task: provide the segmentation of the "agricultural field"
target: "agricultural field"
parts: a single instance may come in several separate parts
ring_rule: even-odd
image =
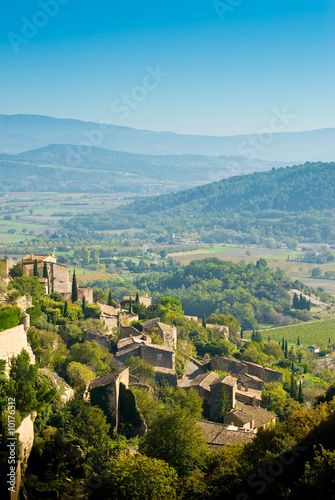
[[[325,347],[328,343],[329,337],[332,344],[335,343],[335,318],[325,320],[302,323],[296,325],[292,325],[264,330],[262,332],[263,339],[267,340],[269,336],[271,340],[281,341],[283,337],[287,340],[290,345],[296,345],[298,336],[301,344],[307,346],[315,343],[321,347]],[[249,332],[245,334],[246,339],[251,337],[251,333]]]

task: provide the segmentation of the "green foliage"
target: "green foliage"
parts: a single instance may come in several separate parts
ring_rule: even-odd
[[[266,364],[267,360],[268,359],[266,354],[262,352],[262,345],[255,342],[248,342],[245,348],[241,351],[240,355],[240,359],[243,360],[263,365]]]
[[[159,302],[157,311],[161,321],[166,323],[171,324],[175,323],[178,319],[178,318],[184,314],[184,311],[182,310],[182,306],[180,301],[174,298],[170,297],[163,297]]]
[[[20,323],[21,317],[22,314],[20,309],[16,306],[0,306],[0,331],[2,331],[15,327]]]
[[[141,413],[142,414],[147,425],[150,427],[153,421],[156,417],[158,410],[159,412],[160,403],[158,399],[155,395],[154,392],[142,387],[135,386],[131,386],[130,389],[134,394],[136,399],[136,403]]]
[[[9,276],[12,278],[18,277],[22,276],[23,272],[22,262],[17,262],[9,271]]]
[[[155,372],[151,364],[147,363],[145,363],[138,357],[130,356],[126,361],[126,363],[129,367],[130,373],[135,376],[143,380],[144,381],[148,381],[153,378],[155,377]]]
[[[18,291],[21,296],[26,295],[30,296],[37,300],[41,299],[45,294],[45,290],[43,286],[39,281],[38,277],[34,276],[17,276],[11,281],[8,287],[9,290],[14,289]]]
[[[39,362],[41,367],[48,367],[52,369],[59,363],[62,356],[66,356],[67,350],[64,342],[60,336],[56,332],[40,330],[34,327],[30,327],[27,333],[27,338],[36,358]]]
[[[135,456],[128,457],[120,454],[119,456],[111,461],[107,469],[100,478],[102,483],[92,497],[92,500],[103,498],[106,500],[127,500],[131,499],[144,500],[177,500],[177,493],[178,477],[175,470],[165,462],[154,458],[150,458],[140,454]]]
[[[143,416],[141,414],[136,403],[136,399],[134,394],[131,390],[126,388],[124,384],[120,383],[120,394],[119,405],[120,413],[122,417],[122,424],[119,426],[122,433],[127,436],[132,436],[135,429],[140,429],[144,424]]]
[[[71,386],[78,392],[82,394],[85,390],[86,386],[95,376],[92,370],[91,370],[79,362],[72,361],[68,365],[66,370],[69,381]]]
[[[106,417],[101,409],[96,407],[92,407],[88,405],[83,405],[73,422],[73,430],[76,436],[82,440],[87,448],[91,447],[98,450],[106,446],[109,434],[110,426],[107,422]]]
[[[101,311],[100,307],[96,304],[87,304],[85,301],[85,305],[83,313],[84,313],[86,319],[87,318],[94,318],[98,319],[100,317]]]
[[[141,450],[150,457],[166,461],[170,466],[174,467],[180,476],[187,476],[191,474],[197,466],[203,465],[207,450],[206,442],[200,429],[193,418],[187,413],[180,409],[175,409],[166,411],[162,410],[158,414],[142,443]]]
[[[79,362],[83,364],[94,372],[99,376],[110,372],[113,358],[106,347],[105,349],[95,342],[87,342],[82,343],[76,343],[70,347],[69,353],[69,357],[71,361]]]
[[[296,498],[305,498],[313,496],[315,498],[331,498],[335,488],[335,451],[324,449],[321,445],[320,449],[317,449],[313,461],[306,463],[304,472],[297,485],[297,493]]]
[[[139,287],[147,286],[152,293],[164,294],[179,300],[188,315],[198,315],[200,303],[208,323],[217,320],[231,328],[232,333],[238,332],[241,324],[244,329],[252,329],[257,327],[257,323],[264,323],[268,322],[280,324],[284,321],[291,322],[291,316],[295,314],[291,307],[291,301],[288,292],[293,287],[293,283],[280,269],[272,270],[265,265],[255,266],[251,264],[236,264],[216,258],[208,258],[200,260],[194,260],[187,267],[179,268],[173,272],[158,275],[153,273],[149,276],[143,277],[138,283]],[[222,317],[210,317],[213,313]]]
[[[43,411],[45,405],[51,401],[57,392],[56,389],[47,390],[49,389],[44,385],[39,389],[37,389],[36,385],[38,378],[38,370],[36,365],[30,364],[29,354],[24,349],[18,356],[11,359],[11,365],[9,385],[9,393],[10,397],[15,397],[17,404],[16,408],[20,413],[22,417],[24,417],[34,410],[39,411]]]

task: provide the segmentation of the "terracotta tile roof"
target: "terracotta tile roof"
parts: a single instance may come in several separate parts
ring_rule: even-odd
[[[227,445],[231,445],[237,442],[241,442],[253,439],[256,435],[252,432],[244,430],[231,430],[228,425],[212,422],[195,419],[197,423],[202,430],[205,436],[208,445],[212,448],[219,448]]]

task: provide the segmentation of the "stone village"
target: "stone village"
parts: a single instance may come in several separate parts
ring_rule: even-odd
[[[122,396],[131,386],[141,385],[138,379],[129,373],[129,367],[125,364],[129,357],[138,357],[144,362],[152,365],[155,375],[155,382],[160,383],[165,380],[173,387],[181,386],[186,391],[194,389],[202,399],[209,412],[209,420],[196,420],[205,435],[208,446],[215,450],[227,445],[252,439],[259,428],[267,426],[277,418],[274,414],[261,407],[261,393],[265,382],[282,382],[283,374],[264,366],[245,361],[216,356],[209,360],[200,362],[192,358],[187,359],[187,375],[178,380],[175,368],[175,352],[177,344],[177,328],[161,322],[159,317],[142,322],[142,331],[137,330],[131,323],[138,320],[138,316],[131,312],[131,302],[135,302],[136,296],[126,296],[114,307],[98,302],[100,310],[100,320],[105,327],[104,331],[91,331],[85,334],[84,340],[97,342],[100,346],[109,348],[117,330],[119,333],[114,362],[115,369],[112,373],[94,378],[87,386],[83,397],[92,404],[108,408],[109,416],[113,429],[117,431],[120,420],[127,419],[122,402]],[[71,280],[68,266],[58,263],[54,254],[46,255],[37,255],[29,254],[22,259],[23,275],[33,276],[37,265],[39,280],[45,289],[46,295],[57,291],[66,300],[71,300]],[[29,354],[31,363],[35,364],[35,358],[27,339],[27,331],[30,325],[30,318],[26,311],[32,306],[31,297],[24,296],[17,299],[15,303],[22,311],[21,323],[17,326],[0,332],[0,359],[6,360],[6,373],[8,374],[12,357],[18,355],[24,348]],[[33,423],[37,413],[34,412],[23,420],[16,432],[19,440],[19,458],[17,470],[17,485],[24,473],[34,438]],[[72,398],[74,393],[67,383],[56,374],[52,374],[55,386],[66,388],[62,397],[64,403]],[[132,431],[134,435],[144,435],[146,431],[146,424],[140,413],[136,422],[132,422]],[[78,297],[86,299],[87,303],[93,303],[93,291],[89,288],[78,288]],[[13,304],[12,298],[3,293],[0,297],[0,305]],[[147,296],[140,296],[138,301],[147,307],[151,305],[151,298]],[[217,325],[207,325],[208,328],[220,327],[225,338],[229,338],[229,328]],[[14,265],[13,261],[1,259],[7,274]],[[222,402],[225,397],[227,403],[225,412],[219,419],[215,418],[222,408]],[[228,374],[220,377],[216,371]],[[46,266],[48,278],[43,277]],[[15,493],[10,495],[13,500],[17,498]]]

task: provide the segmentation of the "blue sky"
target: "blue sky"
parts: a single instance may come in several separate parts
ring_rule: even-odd
[[[119,0],[38,0],[2,1],[0,21],[0,114],[24,113],[101,122],[107,120],[115,124],[143,129],[210,135],[232,135],[258,132],[269,125],[276,109],[285,109],[296,117],[285,125],[285,130],[306,130],[335,126],[334,111],[335,66],[334,61],[335,36],[332,32],[335,21],[335,0],[220,0],[216,9],[212,0]],[[150,74],[158,68],[164,75],[155,80]],[[42,13],[49,1],[52,14]]]

